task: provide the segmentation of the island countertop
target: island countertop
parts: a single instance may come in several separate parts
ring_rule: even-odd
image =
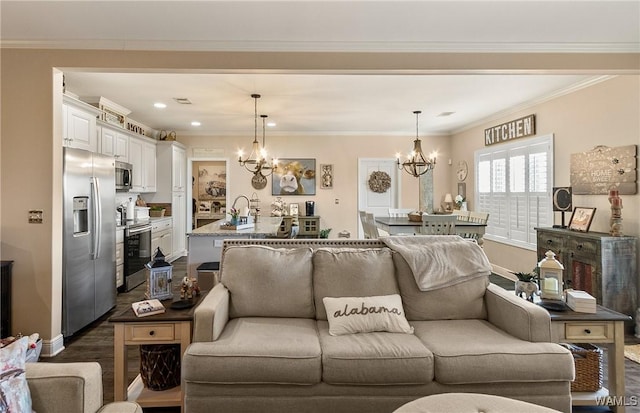
[[[222,221],[218,221],[207,224],[192,231],[189,235],[190,237],[215,236],[223,236],[227,235],[231,236],[246,235],[276,235],[282,219],[281,217],[260,217],[259,222],[255,223],[255,227],[237,230],[222,229],[220,225]]]

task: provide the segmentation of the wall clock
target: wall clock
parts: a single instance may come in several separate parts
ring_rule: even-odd
[[[456,172],[458,180],[462,182],[463,181],[465,180],[468,174],[468,167],[467,162],[463,160],[458,162],[457,168]]]

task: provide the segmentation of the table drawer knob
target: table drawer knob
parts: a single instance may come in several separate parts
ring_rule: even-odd
[[[589,329],[584,329],[584,332],[587,334],[591,334],[591,330]]]
[[[149,335],[151,336],[155,335],[155,331],[154,330],[150,330],[152,331],[149,331]]]

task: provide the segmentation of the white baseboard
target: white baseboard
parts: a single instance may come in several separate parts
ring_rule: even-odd
[[[53,357],[61,352],[65,349],[64,344],[64,338],[61,334],[50,340],[43,340],[42,350],[41,357]]]

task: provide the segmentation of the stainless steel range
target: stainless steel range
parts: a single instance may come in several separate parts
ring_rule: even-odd
[[[125,278],[123,287],[124,291],[129,291],[144,282],[146,277],[145,272],[145,264],[151,261],[151,223],[132,223],[127,225],[125,229],[124,246],[125,251],[124,258],[124,276]]]

